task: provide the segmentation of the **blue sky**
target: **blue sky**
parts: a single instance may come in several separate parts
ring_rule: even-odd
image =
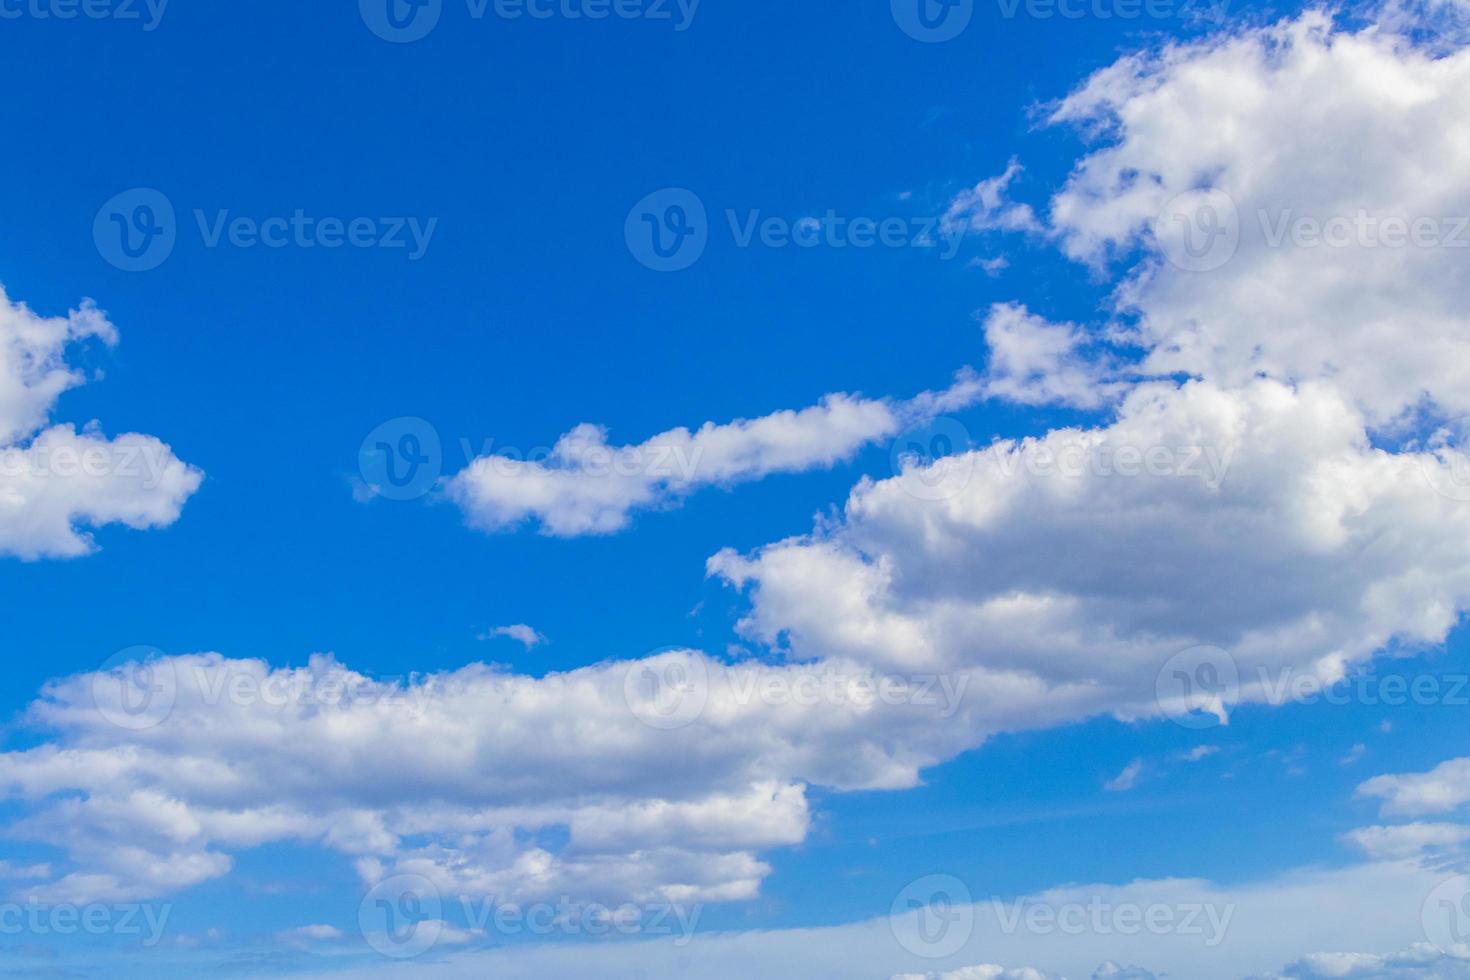
[[[66,423],[141,444],[170,467],[163,486],[112,472],[79,488],[0,486],[0,594],[6,597],[3,885],[15,908],[166,906],[163,940],[0,927],[15,975],[447,975],[670,974],[714,968],[793,975],[967,978],[1218,976],[1462,977],[1470,948],[1441,950],[1420,906],[1374,911],[1388,875],[1407,895],[1462,884],[1466,688],[1463,454],[1467,344],[1455,216],[1466,213],[1463,25],[1455,5],[1325,12],[1291,6],[1120,16],[1128,0],[1097,0],[1067,17],[1033,3],[960,3],[969,22],[950,40],[916,38],[906,5],[627,4],[639,16],[510,18],[450,0],[421,40],[386,41],[374,2],[256,11],[181,4],[61,19],[61,0],[0,1],[7,180],[0,184],[0,448],[31,454]],[[1076,886],[1115,899],[1129,883],[1187,880],[1246,914],[1223,946],[1122,944],[1105,931],[1054,948],[1045,932],[938,952],[867,934],[914,881],[938,874],[962,881],[977,901]],[[966,683],[953,715],[768,705],[659,730],[614,695],[648,657],[656,671],[831,669]],[[176,671],[331,671],[315,654],[427,700],[426,716],[355,715],[296,704],[179,705],[141,732],[87,718],[86,694],[144,647]],[[698,910],[701,937],[671,959],[658,940],[475,931],[457,900],[539,903],[559,898]],[[1026,436],[1063,443],[1229,450],[1231,465],[1208,489],[1183,477],[987,475]],[[448,910],[443,940],[411,959],[380,955],[359,915],[377,882],[407,875],[430,882]],[[1363,210],[1374,220],[1432,218],[1441,239],[1408,249],[1272,241],[1266,215],[1327,221]],[[1154,218],[1182,206],[1200,231],[1204,191],[1225,194],[1239,242],[1219,265],[1189,269]],[[607,479],[577,463],[575,431],[595,446],[692,449],[690,478]],[[1174,654],[1203,645],[1240,676],[1225,707],[1166,702]],[[698,256],[677,272],[651,269],[637,230],[693,199],[703,209]],[[372,456],[381,433],[392,448],[437,440],[423,494],[395,500]],[[1293,937],[1269,933],[1276,900],[1304,875],[1343,904]],[[173,247],[130,271],[111,232],[159,219]],[[813,247],[741,242],[742,226],[800,230],[826,214],[843,222]],[[1267,703],[1266,675],[1340,684],[1332,703]],[[937,455],[967,460],[960,482],[927,497],[909,481]],[[1434,695],[1382,704],[1385,676],[1432,682]],[[360,223],[370,247],[325,247],[323,222]],[[854,245],[853,221],[891,224],[896,244]],[[789,942],[831,955],[772,961]],[[280,248],[253,242],[301,217]],[[76,372],[44,394],[46,370]]]

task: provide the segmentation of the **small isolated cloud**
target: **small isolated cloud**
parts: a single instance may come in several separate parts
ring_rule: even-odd
[[[512,624],[492,628],[479,637],[483,640],[505,637],[520,643],[528,650],[548,641],[545,636],[527,624]]]
[[[967,263],[967,267],[980,269],[993,278],[998,277],[1011,263],[1002,255],[989,258],[983,258],[977,257],[973,258]]]
[[[1118,792],[1130,790],[1135,787],[1143,772],[1143,761],[1139,759],[1134,759],[1116,776],[1104,784],[1104,790],[1111,792]]]
[[[946,231],[975,232],[988,231],[1041,231],[1042,227],[1029,204],[1010,202],[1006,193],[1010,183],[1021,173],[1022,168],[1017,160],[1012,159],[1002,174],[982,180],[974,186],[956,195],[943,218],[943,225]]]
[[[336,927],[326,924],[311,924],[294,928],[281,933],[283,939],[299,941],[332,941],[344,938],[344,933]]]
[[[1366,745],[1362,743],[1357,743],[1348,750],[1339,761],[1339,764],[1343,766],[1349,766],[1361,760],[1367,751]]]
[[[1183,761],[1192,762],[1197,762],[1216,754],[1220,751],[1219,747],[1214,745],[1201,745],[1179,754],[1178,758]]]

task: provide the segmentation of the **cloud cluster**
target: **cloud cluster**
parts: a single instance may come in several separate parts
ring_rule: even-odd
[[[1263,373],[1286,382],[1329,378],[1381,425],[1430,400],[1453,416],[1470,412],[1470,290],[1462,271],[1470,251],[1470,184],[1459,162],[1470,133],[1470,49],[1438,53],[1379,26],[1353,32],[1340,29],[1323,12],[1309,12],[1271,28],[1238,32],[1125,57],[1096,75],[1053,109],[1052,122],[1083,128],[1105,144],[1083,158],[1051,205],[1050,229],[1068,255],[1095,265],[1145,252],[1129,269],[1115,299],[1146,350],[1143,369],[1156,375],[1184,373],[1238,386]]]
[[[96,547],[88,529],[115,523],[138,529],[168,526],[178,519],[183,505],[199,486],[203,474],[177,459],[166,444],[151,436],[129,433],[109,440],[95,422],[80,431],[68,424],[46,425],[59,396],[86,380],[81,371],[67,364],[66,353],[71,346],[91,340],[110,345],[117,341],[116,330],[97,307],[88,301],[65,316],[41,317],[0,290],[0,555],[31,559],[81,556]]]
[[[923,769],[1000,733],[1067,724],[1103,714],[1142,720],[1176,712],[1174,681],[1208,662],[1219,721],[1239,702],[1264,701],[1284,675],[1333,682],[1386,648],[1437,645],[1470,606],[1470,462],[1449,434],[1419,446],[1406,440],[1411,411],[1442,415],[1470,409],[1464,281],[1454,243],[1384,245],[1385,221],[1470,213],[1470,184],[1456,150],[1470,144],[1470,53],[1431,54],[1386,31],[1343,32],[1312,12],[1279,25],[1120,60],[1059,104],[1052,118],[1101,135],[1052,203],[1046,233],[1082,262],[1128,261],[1106,329],[1049,323],[1015,304],[990,311],[988,372],[905,404],[838,394],[802,411],[666,433],[619,448],[595,425],[567,432],[544,461],[482,456],[447,485],[473,525],[494,531],[532,522],[556,536],[617,532],[640,510],[673,505],[699,488],[832,465],[920,420],[986,396],[1109,410],[1104,421],[905,463],[897,476],[859,482],[838,515],[800,537],[710,559],[709,571],[750,596],[740,630],[776,661],[730,664],[687,650],[530,679],[478,665],[393,685],[364,678],[328,657],[296,669],[209,654],[161,659],[150,672],[108,671],[56,681],[31,711],[52,738],[0,757],[0,791],[29,810],[10,832],[64,847],[71,865],[27,891],[72,900],[160,895],[226,873],[234,851],[272,841],[302,841],[341,852],[368,882],[416,873],[450,894],[694,902],[751,898],[769,869],[761,854],[805,840],[811,821],[807,788],[892,789],[916,785]],[[1360,871],[1370,894],[1417,918],[1424,872],[1399,858],[1455,843],[1456,831],[1429,825],[1359,830],[1353,842],[1388,862]],[[1236,247],[1220,266],[1181,261],[1157,216],[1206,185],[1221,189],[1238,218]],[[22,428],[72,380],[45,350],[103,327],[86,309],[31,343],[22,396],[0,401]],[[1470,797],[1463,759],[1420,777],[1383,777],[1364,785],[1394,817],[1449,812]],[[1011,170],[956,201],[953,220],[1034,232],[1035,217],[1003,201]],[[1272,928],[1329,891],[1306,877],[1249,898],[1258,929]],[[965,696],[956,703],[853,698],[853,688],[921,675],[946,679]],[[1293,223],[1362,213],[1380,238],[1312,245]],[[1073,973],[1137,947],[1050,939]],[[1167,882],[1108,894],[1236,897],[1204,882]],[[800,692],[811,673],[844,678],[809,705],[759,692]],[[1090,333],[1127,340],[1141,355],[1125,372]],[[156,717],[128,708],[140,682],[168,707]],[[184,469],[161,499],[182,502],[199,477]],[[1360,962],[1327,958],[1288,969],[1358,969]],[[1200,953],[1181,941],[1164,950],[1176,965]],[[1120,966],[1100,977],[1147,976]],[[1087,901],[1077,890],[1047,901]]]
[[[757,853],[803,841],[809,827],[808,783],[847,789],[913,786],[921,769],[961,749],[970,720],[934,726],[937,710],[920,698],[862,697],[881,683],[871,670],[823,668],[829,691],[809,705],[799,702],[806,667],[719,663],[698,653],[673,651],[639,661],[614,662],[534,679],[479,665],[396,683],[372,680],[323,655],[296,669],[211,654],[158,658],[55,681],[29,709],[29,722],[53,734],[34,748],[0,754],[0,797],[24,802],[31,812],[8,828],[11,836],[61,846],[72,866],[26,885],[26,893],[57,901],[125,900],[163,895],[228,872],[232,852],[274,841],[294,841],[333,849],[352,860],[368,884],[400,872],[427,877],[445,895],[495,896],[502,900],[538,900],[563,894],[603,901],[707,902],[751,898],[769,869]],[[674,735],[660,710],[688,695],[691,709]]]

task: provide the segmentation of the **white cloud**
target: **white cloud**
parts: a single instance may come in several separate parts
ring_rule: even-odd
[[[1104,790],[1111,792],[1120,792],[1130,790],[1134,788],[1143,772],[1143,761],[1139,759],[1134,759],[1116,776],[1104,783]]]
[[[694,432],[681,428],[662,433],[636,445],[610,446],[604,428],[582,424],[561,437],[545,460],[514,459],[500,454],[480,457],[448,482],[448,494],[463,508],[472,526],[491,531],[511,529],[535,519],[544,533],[563,537],[616,532],[626,528],[634,511],[670,506],[700,487],[748,482],[772,474],[828,467],[851,457],[863,446],[897,433],[901,422],[890,404],[834,394],[817,406],[719,425],[707,422]]]
[[[945,695],[956,712],[963,689],[901,699],[871,696],[886,689],[871,669],[797,666],[725,665],[693,652],[671,652],[640,661],[607,663],[535,679],[479,665],[398,684],[375,682],[322,655],[295,669],[210,654],[159,659],[146,671],[124,668],[56,680],[28,712],[29,722],[53,734],[33,748],[0,754],[0,797],[22,802],[27,813],[9,824],[11,836],[58,846],[71,860],[53,879],[29,884],[25,893],[56,901],[119,901],[167,894],[229,872],[233,852],[275,841],[294,841],[339,851],[368,883],[399,872],[429,878],[445,894],[537,900],[566,893],[584,900],[693,903],[751,898],[770,869],[758,854],[805,840],[810,820],[806,787],[885,788],[917,785],[920,770],[965,747],[973,724],[924,699]],[[840,680],[839,695],[811,705],[766,695],[768,683],[800,694],[806,677]],[[672,733],[658,710],[683,690],[696,710]],[[560,844],[540,840],[545,833],[566,835]]]
[[[1423,773],[1379,776],[1364,783],[1358,789],[1359,795],[1384,798],[1383,811],[1386,815],[1412,817],[1453,812],[1470,802],[1470,758],[1458,758],[1444,762],[1429,772]]]
[[[966,977],[965,969],[995,971],[975,963],[1027,964],[1041,975],[1100,980],[1152,980],[1157,977],[1221,980],[1281,977],[1284,964],[1300,972],[1305,951],[1354,948],[1394,966],[1413,955],[1451,959],[1414,945],[1425,942],[1419,907],[1443,876],[1403,862],[1382,862],[1336,869],[1292,871],[1256,882],[1227,885],[1196,879],[1139,880],[1125,884],[1073,885],[1027,897],[1047,907],[1180,910],[1213,909],[1221,920],[1230,909],[1227,928],[1215,934],[1201,913],[1192,932],[1132,930],[1006,928],[1007,902],[976,896],[973,929],[962,949],[940,960],[927,960],[903,948],[888,918],[820,928],[698,933],[687,945],[670,940],[594,943],[557,943],[489,950],[460,950],[429,962],[386,965],[322,974],[354,980],[404,978],[528,980],[551,976],[637,976],[647,980],[672,980],[693,976],[708,980],[743,980],[750,977]],[[1350,975],[1356,980],[1462,980],[1458,973],[1389,973]],[[1304,980],[1332,974],[1286,973]],[[1219,945],[1205,946],[1206,936],[1220,935]],[[1013,965],[1007,978],[1028,976]]]
[[[1014,304],[995,304],[984,319],[984,333],[991,354],[984,380],[985,395],[1027,405],[1059,404],[1092,409],[1110,402],[1124,387],[1110,378],[1114,369],[1107,357],[1083,356],[1090,342],[1081,329],[1073,324],[1053,324],[1030,313],[1025,307]]]
[[[151,436],[129,433],[108,440],[95,422],[78,431],[73,425],[45,425],[61,393],[85,381],[81,372],[65,363],[67,348],[89,339],[114,344],[118,334],[102,312],[88,301],[65,317],[40,317],[23,304],[12,302],[0,287],[0,555],[28,559],[81,556],[96,549],[88,529],[114,523],[137,529],[164,527],[177,521],[184,503],[199,487],[203,474],[177,459],[166,444]]]
[[[1017,160],[1012,159],[1002,174],[979,181],[974,187],[961,192],[953,199],[942,220],[946,232],[1017,231],[1041,231],[1042,227],[1029,205],[1009,201],[1006,195],[1010,184],[1023,170]]]
[[[288,941],[308,941],[315,942],[339,940],[344,938],[344,933],[336,927],[328,924],[311,924],[293,928],[282,933],[282,938]]]
[[[1470,956],[1462,956],[1422,942],[1403,951],[1382,955],[1359,953],[1316,953],[1290,964],[1277,980],[1467,980],[1470,976]]]
[[[530,626],[525,624],[514,624],[495,627],[486,632],[481,638],[488,639],[503,637],[511,639],[521,644],[528,650],[546,642],[546,637]]]
[[[1470,827],[1455,824],[1422,822],[1391,826],[1374,826],[1356,829],[1344,835],[1345,840],[1373,859],[1393,860],[1417,858],[1425,854],[1455,848],[1470,839]]]
[[[1461,273],[1470,254],[1470,177],[1459,163],[1470,132],[1470,51],[1461,48],[1437,58],[1390,29],[1341,30],[1321,11],[1267,29],[1239,31],[1121,59],[1058,104],[1051,118],[1100,133],[1104,144],[1078,162],[1066,187],[1052,200],[1050,226],[1068,255],[1099,264],[1142,244],[1152,255],[1133,268],[1117,294],[1119,310],[1137,319],[1138,342],[1147,349],[1144,370],[1159,374],[1183,372],[1238,386],[1263,373],[1285,381],[1331,379],[1379,425],[1430,398],[1451,415],[1470,413],[1470,285]],[[1225,207],[1208,214],[1183,201],[1183,221],[1156,239],[1154,225],[1173,199],[1202,187],[1218,188],[1232,200],[1238,223]],[[1335,244],[1318,243],[1293,225],[1301,219],[1327,224]],[[1175,251],[1191,218],[1198,261]],[[1391,230],[1399,222],[1422,222],[1418,246]],[[1231,228],[1238,228],[1238,246],[1228,260]],[[1225,234],[1207,239],[1211,217]]]
[[[1057,430],[1037,439],[1007,440],[885,480],[861,482],[837,521],[745,556],[723,551],[709,562],[711,572],[750,592],[751,609],[739,627],[752,640],[780,646],[796,658],[846,658],[892,670],[964,671],[973,676],[971,713],[984,731],[1056,725],[1105,712],[1132,719],[1170,712],[1168,662],[1189,647],[1214,645],[1224,701],[1270,701],[1282,673],[1332,681],[1395,639],[1411,645],[1440,643],[1470,600],[1470,567],[1457,543],[1470,535],[1470,507],[1434,492],[1425,476],[1444,472],[1432,455],[1387,452],[1371,446],[1361,416],[1333,387],[1259,381],[1232,391],[1205,382],[1140,384],[1125,397],[1114,422],[1101,428]]]

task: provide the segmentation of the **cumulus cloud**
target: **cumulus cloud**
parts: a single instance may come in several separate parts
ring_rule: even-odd
[[[428,879],[446,895],[490,895],[517,902],[571,894],[584,900],[687,903],[750,899],[770,869],[758,853],[804,841],[810,822],[807,785],[873,789],[916,785],[921,770],[963,747],[972,722],[933,723],[948,716],[933,698],[949,697],[949,718],[961,718],[958,690],[909,691],[863,667],[727,664],[689,651],[532,678],[478,665],[397,684],[374,681],[323,655],[296,669],[211,654],[173,657],[57,680],[29,710],[28,721],[51,734],[34,748],[0,754],[0,797],[23,803],[29,813],[9,823],[10,836],[60,847],[70,865],[25,890],[50,901],[121,901],[167,894],[228,873],[235,851],[291,840],[332,849],[351,861],[366,884],[404,872]]]
[[[1151,374],[1185,373],[1236,386],[1262,373],[1286,381],[1330,378],[1379,425],[1429,400],[1453,417],[1470,411],[1470,289],[1461,273],[1470,250],[1470,181],[1459,162],[1470,131],[1470,52],[1460,47],[1441,55],[1379,26],[1353,32],[1337,28],[1327,13],[1310,12],[1270,28],[1240,31],[1126,57],[1095,75],[1053,109],[1052,122],[1083,127],[1104,144],[1078,162],[1067,185],[1051,202],[1050,229],[1071,256],[1097,265],[1145,249],[1116,294],[1118,310],[1132,319]]]
[[[1359,795],[1383,799],[1383,812],[1390,816],[1414,817],[1452,812],[1470,803],[1470,758],[1458,758],[1444,762],[1428,772],[1379,776],[1365,782],[1358,789]]]
[[[677,427],[635,445],[610,445],[605,427],[583,423],[562,436],[543,458],[518,459],[501,453],[481,456],[447,482],[447,493],[463,510],[472,526],[488,531],[505,531],[534,521],[545,534],[561,537],[613,533],[626,529],[636,511],[671,507],[704,486],[732,486],[773,475],[827,468],[850,459],[862,448],[893,436],[931,414],[956,410],[977,397],[978,381],[963,373],[951,388],[904,402],[865,399],[847,394],[826,395],[818,405],[720,424],[706,422],[695,431]]]
[[[117,331],[97,307],[88,301],[65,316],[41,317],[0,290],[0,554],[29,560],[51,557],[75,557],[92,552],[96,545],[88,529],[115,523],[138,529],[168,526],[178,519],[184,503],[200,485],[202,473],[177,459],[167,445],[152,436],[131,433],[108,439],[95,421],[80,430],[69,424],[46,425],[60,394],[84,382],[84,374],[66,362],[66,352],[74,345],[91,340],[109,345],[117,343]]]
[[[1083,408],[1097,408],[1109,402],[1125,387],[1111,377],[1116,369],[1107,357],[1087,356],[1084,352],[1090,342],[1080,327],[1073,324],[1049,322],[1017,304],[995,304],[982,322],[990,357],[985,376],[985,395],[1025,405],[1059,404]]]
[[[895,670],[971,671],[987,728],[1052,725],[1104,712],[1130,719],[1172,713],[1166,664],[1193,647],[1219,671],[1222,716],[1232,701],[1268,701],[1283,675],[1330,683],[1389,643],[1430,644],[1442,641],[1470,597],[1470,567],[1460,543],[1470,536],[1470,507],[1434,492],[1425,476],[1443,473],[1434,455],[1388,452],[1371,446],[1361,414],[1332,387],[1261,380],[1235,390],[1203,382],[1146,384],[1132,389],[1107,427],[1062,430],[944,458],[886,480],[859,483],[837,521],[745,556],[725,550],[710,561],[710,572],[749,592],[751,608],[739,627],[752,640],[779,646],[797,658],[842,657]]]

